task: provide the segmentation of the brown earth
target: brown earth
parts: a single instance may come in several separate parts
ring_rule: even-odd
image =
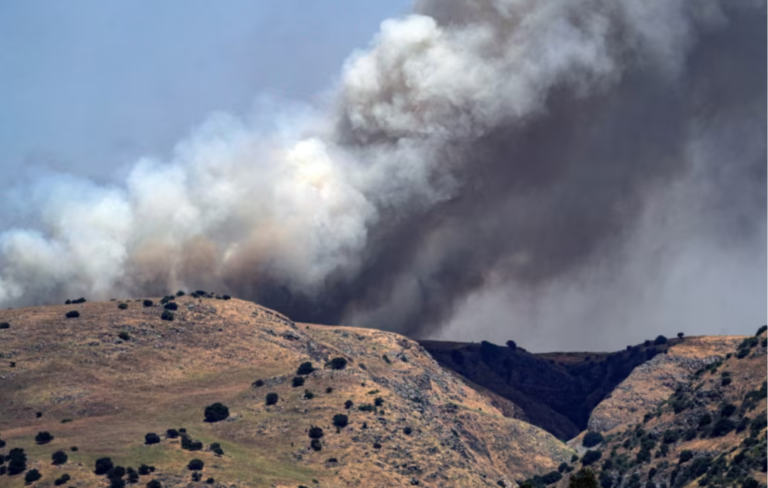
[[[127,310],[118,309],[118,302],[39,307],[0,311],[0,321],[11,325],[0,331],[0,436],[7,443],[0,453],[7,454],[11,448],[23,448],[29,458],[28,467],[40,470],[42,478],[35,486],[53,486],[53,480],[68,472],[73,487],[106,486],[107,480],[92,473],[95,459],[108,455],[118,465],[136,468],[143,463],[157,467],[153,475],[141,477],[139,487],[156,478],[166,486],[186,486],[192,478],[186,464],[195,457],[204,461],[203,480],[213,477],[213,486],[367,487],[412,486],[453,487],[514,485],[514,481],[547,471],[572,457],[574,451],[546,431],[510,416],[523,416],[512,403],[492,394],[482,395],[440,367],[418,343],[392,333],[362,329],[296,324],[285,317],[247,301],[179,297],[174,321],[161,320],[161,306],[143,307],[141,301],[129,301]],[[164,435],[168,428],[183,428],[206,447],[192,453]],[[218,423],[204,423],[203,409],[216,401],[228,405],[231,417]],[[317,370],[306,376],[305,385],[295,388],[291,384],[300,363],[310,360]],[[309,426],[323,427],[322,451],[310,450]],[[1,486],[23,487],[23,474],[0,476]],[[334,414],[348,414],[350,424],[338,432],[331,424]],[[65,450],[70,458],[63,466],[51,466],[52,452]],[[335,356],[349,361],[344,370],[323,368]],[[55,436],[51,443],[37,445],[33,439],[42,430]],[[153,431],[162,437],[160,444],[144,445],[144,435]],[[371,404],[379,397],[383,405],[370,412],[357,410],[360,405]],[[265,406],[265,395],[271,391],[280,395],[277,405]],[[220,443],[225,455],[215,456],[209,444]],[[69,319],[64,317],[69,310],[78,310],[81,317]],[[349,411],[343,406],[347,399],[355,403]],[[119,338],[121,331],[129,334],[129,340]]]

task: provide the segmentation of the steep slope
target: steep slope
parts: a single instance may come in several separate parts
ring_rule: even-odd
[[[505,417],[489,400],[441,368],[418,344],[399,335],[372,330],[295,324],[287,318],[250,302],[185,296],[174,298],[178,310],[165,312],[156,300],[148,307],[140,301],[91,303],[0,311],[0,321],[10,325],[0,329],[0,439],[0,454],[9,455],[15,447],[25,450],[27,471],[37,469],[42,475],[41,486],[49,486],[64,474],[71,476],[70,486],[105,486],[105,477],[93,474],[96,459],[108,456],[118,466],[138,468],[142,464],[155,466],[154,473],[140,476],[141,486],[156,478],[165,486],[186,486],[194,474],[186,467],[193,458],[203,460],[202,480],[212,478],[213,486],[434,486],[513,486],[513,482],[553,468],[574,453],[549,433],[522,421]],[[230,411],[225,421],[204,422],[204,407],[221,401]],[[22,487],[24,474],[0,476],[2,486]],[[311,426],[321,427],[323,435],[312,449],[309,435]],[[66,464],[52,466],[52,453],[61,450],[68,455]],[[332,424],[336,415],[347,415],[348,425],[336,429]],[[297,367],[309,361],[316,369],[297,376]],[[38,432],[50,432],[51,442],[35,442]],[[166,434],[167,429],[187,429],[178,439]],[[158,433],[158,443],[144,444],[147,433]],[[269,393],[277,394],[277,403],[267,406],[265,400]],[[68,311],[78,311],[78,318],[64,318]],[[304,378],[303,385],[294,386],[296,376]]]
[[[614,353],[565,353],[531,354],[519,347],[502,347],[486,342],[475,344],[429,341],[420,342],[441,365],[456,372],[468,380],[470,385],[477,384],[506,399],[518,406],[514,418],[523,418],[564,440],[573,438],[586,428],[593,409],[622,381],[637,367],[680,341],[676,339],[653,345],[651,341]]]
[[[593,414],[599,421],[590,422],[590,426],[605,429],[601,434],[593,429],[588,438],[584,433],[570,443],[582,456],[573,466],[559,469],[567,475],[558,484],[563,487],[569,485],[567,471],[586,467],[594,472],[603,488],[669,487],[680,488],[687,486],[733,487],[738,486],[756,488],[764,485],[766,474],[766,347],[765,329],[761,328],[757,336],[749,338],[719,337],[690,338],[670,349],[668,356],[655,358],[637,369],[620,386],[611,399],[603,402]]]

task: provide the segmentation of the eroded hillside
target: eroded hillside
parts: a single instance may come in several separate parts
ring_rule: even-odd
[[[42,487],[69,476],[66,486],[107,486],[107,476],[144,485],[154,478],[164,486],[183,486],[196,479],[218,486],[362,486],[514,486],[514,482],[554,468],[575,453],[550,434],[528,423],[507,417],[486,398],[443,369],[417,343],[398,335],[374,330],[296,324],[285,317],[250,302],[186,296],[174,298],[166,311],[156,298],[152,304],[137,301],[76,304],[0,311],[0,322],[10,324],[0,330],[0,437],[5,443],[0,450],[21,473],[0,476],[0,485],[22,487],[30,470],[38,470]],[[204,409],[218,401],[229,409],[226,420],[205,423]],[[114,465],[105,475],[94,474],[96,460],[108,456]],[[53,465],[51,456],[60,451],[67,455],[65,463]],[[202,471],[188,469],[195,458],[203,462]],[[123,476],[117,467],[131,468]],[[80,316],[65,318],[71,310]]]

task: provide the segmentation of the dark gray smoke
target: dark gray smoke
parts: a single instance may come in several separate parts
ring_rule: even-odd
[[[576,314],[563,304],[569,301],[610,311],[630,309],[665,322],[687,318],[648,310],[654,304],[638,298],[648,289],[671,284],[684,256],[707,256],[723,278],[739,268],[734,261],[753,263],[761,276],[749,297],[751,318],[765,313],[766,49],[765,6],[763,2],[558,0],[547,2],[522,0],[430,1],[417,2],[414,16],[385,22],[370,50],[352,55],[342,73],[335,105],[316,114],[292,118],[273,134],[254,133],[246,124],[227,117],[214,118],[178,148],[171,161],[140,160],[123,188],[102,188],[81,180],[51,176],[24,194],[36,229],[10,229],[0,236],[0,304],[55,302],[65,296],[165,293],[180,287],[211,288],[271,305],[298,320],[377,327],[417,336],[472,337],[475,317],[485,335],[519,334],[543,317],[553,324],[570,315],[580,319],[566,323],[573,331],[586,330],[590,316],[623,340],[622,330],[643,325],[612,314]],[[466,312],[493,294],[492,318]],[[686,307],[715,308],[701,288],[701,304],[686,300]],[[723,282],[722,297],[730,297],[733,289]]]

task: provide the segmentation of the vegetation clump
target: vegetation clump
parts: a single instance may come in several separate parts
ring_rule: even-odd
[[[308,375],[312,373],[315,369],[312,364],[311,362],[303,362],[298,368],[296,374],[299,375]]]
[[[58,486],[62,485],[66,483],[71,479],[70,475],[65,473],[66,474],[63,474],[58,478],[54,481],[54,486]]]
[[[324,435],[323,430],[321,427],[311,426],[309,430],[308,434],[311,439],[319,439],[323,437]]]
[[[174,313],[168,310],[164,310],[161,315],[161,319],[167,321],[173,321],[174,319]]]
[[[602,456],[602,452],[598,450],[588,450],[581,459],[582,466],[588,466],[598,461]]]
[[[128,308],[128,304],[126,303],[119,303],[118,305],[118,309],[123,310],[129,309]]]
[[[26,483],[30,484],[42,478],[42,477],[38,470],[36,469],[31,469],[26,473],[24,478]]]
[[[593,447],[603,442],[603,437],[601,433],[597,432],[588,432],[584,437],[582,441],[582,446],[589,448]]]
[[[336,357],[331,360],[329,364],[331,369],[336,370],[341,370],[345,369],[347,365],[347,361],[345,358],[341,357]]]
[[[143,301],[143,306],[146,307],[152,307],[154,304],[152,300],[146,299],[144,300]]]
[[[302,376],[297,376],[293,378],[292,383],[292,387],[297,388],[295,387],[300,387],[304,385],[305,380]]]
[[[49,443],[50,442],[54,439],[54,436],[49,433],[50,432],[44,431],[42,432],[38,432],[38,433],[35,437],[35,439],[36,443],[40,445]]]
[[[64,451],[60,450],[53,453],[51,459],[52,457],[52,464],[55,465],[61,465],[66,463],[68,459],[67,455]]]
[[[340,430],[348,425],[348,416],[344,414],[335,414],[332,421],[334,426],[337,428],[337,433],[341,431]]]
[[[147,433],[145,436],[145,444],[148,445],[157,444],[161,442],[161,440],[159,436],[155,433]]]
[[[266,396],[266,405],[268,406],[277,404],[279,398],[277,393],[268,393]]]
[[[0,322],[0,329],[9,329],[10,327],[10,323],[6,322]]]
[[[131,339],[131,337],[129,333],[125,331],[121,331],[118,335],[119,338],[124,341],[130,341]]]
[[[98,475],[102,475],[106,474],[111,471],[114,467],[112,460],[108,457],[103,457],[96,460],[95,465],[94,474]]]
[[[78,318],[80,315],[78,311],[70,311],[65,314],[65,317],[68,319],[74,318]]]
[[[198,459],[192,459],[188,464],[187,468],[190,470],[194,471],[198,471],[202,470],[204,466],[204,462],[202,460]]]
[[[174,439],[178,438],[180,434],[179,434],[178,430],[174,429],[168,429],[166,432],[166,437],[170,439]]]
[[[21,448],[12,448],[6,456],[6,458],[8,461],[8,474],[12,476],[26,471],[27,467],[27,457],[25,451]]]

